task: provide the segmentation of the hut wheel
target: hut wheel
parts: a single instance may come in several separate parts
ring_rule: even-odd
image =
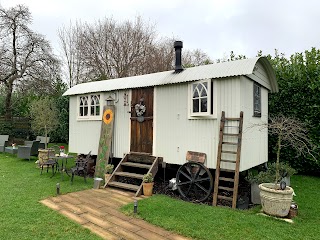
[[[177,188],[180,194],[185,200],[190,201],[204,202],[210,195],[212,191],[213,187],[213,180],[212,176],[210,172],[203,164],[196,162],[187,162],[180,167],[177,172],[176,176]]]

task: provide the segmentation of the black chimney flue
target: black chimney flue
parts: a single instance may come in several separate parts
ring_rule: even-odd
[[[176,41],[174,42],[175,54],[175,73],[179,73],[184,70],[183,69],[181,63],[181,50],[183,46],[183,45],[182,41]]]

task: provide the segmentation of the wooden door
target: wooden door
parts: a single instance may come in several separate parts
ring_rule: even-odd
[[[132,90],[131,108],[131,141],[130,152],[137,152],[148,153],[152,154],[153,138],[153,94],[154,90],[152,86],[149,88],[141,88]]]

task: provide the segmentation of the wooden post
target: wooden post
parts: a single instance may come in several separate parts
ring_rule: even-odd
[[[112,138],[113,134],[113,130],[115,113],[115,107],[113,106],[105,106],[104,109],[103,113],[101,130],[99,144],[98,152],[95,169],[95,177],[99,177],[104,179],[105,169],[106,165],[108,164],[110,155]]]

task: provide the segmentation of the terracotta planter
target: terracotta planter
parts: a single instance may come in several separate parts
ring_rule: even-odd
[[[287,186],[285,190],[279,190],[275,189],[275,184],[273,183],[263,183],[259,185],[260,191],[261,202],[262,208],[265,213],[269,215],[280,217],[284,217],[288,215],[292,201],[293,197],[293,189]]]
[[[153,192],[153,188],[154,182],[150,183],[143,183],[143,194],[146,196],[151,196]]]

